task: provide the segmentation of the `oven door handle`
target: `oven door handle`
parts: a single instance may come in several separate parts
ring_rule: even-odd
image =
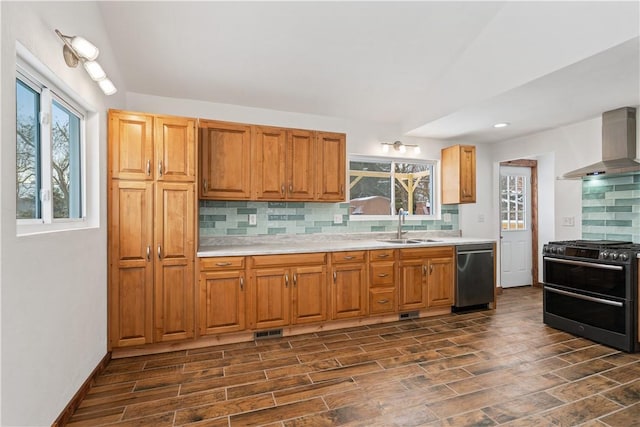
[[[548,287],[545,287],[545,290],[551,292],[556,293],[589,301],[605,304],[618,307],[623,307],[623,303],[621,302],[608,300],[575,293]]]
[[[603,269],[621,271],[623,270],[623,266],[603,264],[590,262],[579,261],[562,259],[549,257],[545,257],[545,259],[551,262],[555,262],[560,263],[572,265],[583,266],[587,267]]]

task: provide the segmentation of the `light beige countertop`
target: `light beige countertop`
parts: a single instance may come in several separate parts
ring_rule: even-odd
[[[409,232],[402,235],[402,239],[431,239],[436,241],[413,243],[392,243],[384,241],[396,238],[395,233],[324,234],[239,237],[211,237],[201,239],[201,244],[197,253],[197,257],[238,256],[284,254],[325,252],[423,247],[452,246],[483,243],[494,243],[494,240],[482,238],[461,237],[455,232]]]

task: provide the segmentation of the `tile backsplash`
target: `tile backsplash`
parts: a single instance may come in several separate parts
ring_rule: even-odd
[[[345,233],[378,232],[395,231],[397,227],[397,220],[349,220],[349,203],[283,202],[260,202],[210,201],[200,200],[200,237],[242,235],[250,236],[284,234]],[[459,230],[458,205],[447,205],[442,207],[442,216],[451,221],[437,220],[412,220],[408,217],[402,230]],[[257,218],[257,225],[249,225],[249,214],[255,214]],[[342,223],[338,224],[334,223],[335,215],[341,215]]]
[[[582,237],[586,239],[606,239],[632,241],[640,244],[640,173],[631,175],[596,178],[582,180]]]

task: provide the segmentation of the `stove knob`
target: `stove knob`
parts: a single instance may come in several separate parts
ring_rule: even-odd
[[[617,260],[618,258],[618,253],[616,252],[612,252],[610,256],[612,260]]]
[[[621,253],[619,256],[620,260],[623,261],[627,261],[628,259],[628,255],[625,253]]]
[[[564,248],[562,247],[558,247],[557,249],[557,253],[559,254],[563,254],[564,252]]]
[[[550,250],[551,253],[556,253],[556,249],[555,247],[551,247]]]
[[[601,255],[603,259],[607,259],[609,257],[609,253],[607,251],[603,251],[601,254]]]

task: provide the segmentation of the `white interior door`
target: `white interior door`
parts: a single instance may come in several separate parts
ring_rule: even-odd
[[[528,285],[532,285],[532,259],[531,252],[532,244],[531,221],[531,169],[527,167],[500,166],[500,198],[501,284],[503,288]]]

